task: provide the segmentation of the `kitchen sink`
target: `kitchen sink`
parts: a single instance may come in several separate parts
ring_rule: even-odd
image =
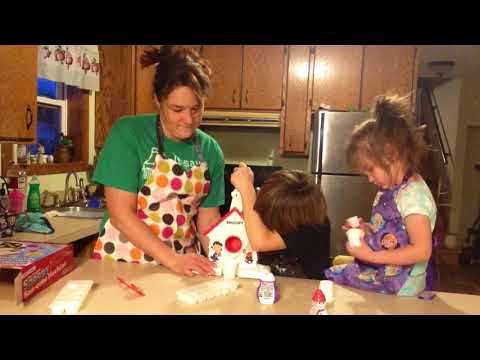
[[[66,217],[80,218],[99,219],[103,218],[104,209],[95,208],[91,208],[76,206],[70,206],[54,209],[58,212],[57,216]]]

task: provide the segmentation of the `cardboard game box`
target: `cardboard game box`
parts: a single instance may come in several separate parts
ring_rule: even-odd
[[[73,248],[72,245],[65,245],[25,242],[0,240],[0,279],[4,281],[13,281],[15,297],[17,304],[24,302],[59,279],[73,270],[74,266]]]

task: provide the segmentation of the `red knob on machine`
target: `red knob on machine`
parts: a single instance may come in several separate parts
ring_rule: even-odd
[[[242,243],[241,239],[235,236],[231,236],[227,238],[225,242],[225,249],[231,253],[235,253],[239,251],[242,247]]]

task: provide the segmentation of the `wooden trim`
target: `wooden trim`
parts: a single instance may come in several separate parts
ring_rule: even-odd
[[[244,76],[244,71],[245,49],[245,45],[241,45],[241,69],[240,84],[239,93],[238,95],[240,100],[239,104],[239,108],[242,109],[244,106],[244,98],[243,93],[244,95],[244,90],[243,85],[244,87],[244,80],[243,82]]]
[[[316,48],[314,45],[310,45],[310,49],[311,49],[309,57],[309,70],[307,84],[307,100],[306,107],[305,130],[305,138],[304,155],[307,156],[309,155],[310,132],[311,122],[311,115],[313,100],[314,75],[315,58],[316,54]]]
[[[137,46],[133,45],[130,45],[131,51],[131,78],[132,90],[130,94],[130,113],[133,115],[137,115],[137,108],[136,104],[137,90],[136,84],[137,80],[137,70],[136,66],[137,60]]]
[[[13,146],[12,144],[8,144],[2,143],[1,146],[1,165],[2,163],[1,170],[1,175],[6,177],[8,166],[10,166],[10,162],[12,161],[13,155]]]
[[[6,176],[17,176],[20,170],[26,171],[28,176],[35,175],[43,175],[54,174],[67,173],[71,171],[88,171],[93,169],[93,166],[83,161],[73,161],[75,162],[63,163],[40,164],[22,165],[8,165],[5,172]]]
[[[89,91],[84,90],[74,87],[69,86],[67,91],[68,101],[68,137],[72,139],[74,145],[73,162],[88,162],[89,144],[88,128],[89,122]]]
[[[287,49],[284,52],[284,68],[282,82],[282,100],[283,105],[281,109],[280,116],[280,130],[279,153],[282,157],[285,152],[285,121],[287,104],[288,90],[287,86],[288,78],[289,61],[290,55],[290,45],[284,45],[284,49]]]
[[[364,45],[362,45],[362,56],[360,74],[360,90],[358,102],[358,108],[360,112],[363,111],[365,110],[361,108],[362,104],[363,89],[364,71],[365,58],[366,46]]]
[[[416,101],[417,95],[416,97],[417,89],[417,83],[419,67],[420,55],[419,50],[415,45],[414,50],[414,57],[413,68],[412,81],[412,85],[411,90],[412,88],[410,104],[411,104],[411,110],[414,114],[416,111]]]

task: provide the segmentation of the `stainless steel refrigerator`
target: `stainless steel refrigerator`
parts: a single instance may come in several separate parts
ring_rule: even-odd
[[[312,113],[309,162],[309,171],[314,177],[316,183],[320,185],[327,202],[328,215],[331,223],[331,257],[346,253],[345,246],[346,236],[341,227],[345,219],[352,216],[360,216],[366,220],[370,218],[372,204],[377,190],[375,186],[369,183],[367,178],[351,168],[346,160],[346,144],[355,126],[367,119],[369,113],[359,112],[333,112],[320,110]]]

